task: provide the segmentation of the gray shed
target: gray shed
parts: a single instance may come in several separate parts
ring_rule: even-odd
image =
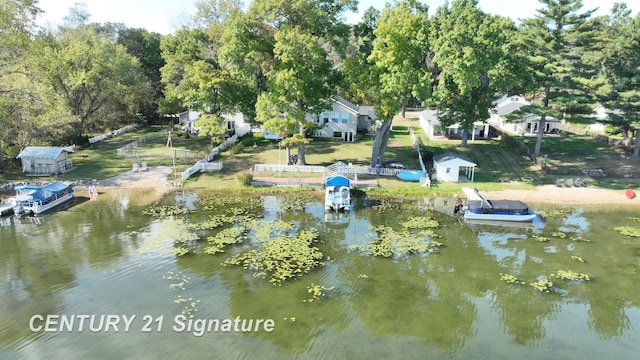
[[[55,175],[64,173],[73,169],[72,162],[68,154],[73,152],[73,148],[67,147],[30,146],[23,149],[16,158],[21,159],[23,168],[23,173],[27,175]]]

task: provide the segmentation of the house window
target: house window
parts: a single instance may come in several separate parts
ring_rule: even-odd
[[[329,122],[330,117],[330,113],[328,112],[323,112],[322,115],[322,123],[325,124]]]
[[[446,173],[450,173],[451,172],[451,168],[449,167],[447,167],[445,171]]]
[[[518,101],[518,97],[511,97],[511,101],[513,102],[517,102]]]
[[[340,116],[338,112],[333,112],[332,115],[332,122],[334,123],[338,123],[339,121],[339,116]]]
[[[349,114],[347,113],[341,113],[341,122],[344,124],[348,124],[349,118]]]

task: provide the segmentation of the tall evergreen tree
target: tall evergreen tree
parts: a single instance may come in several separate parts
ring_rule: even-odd
[[[582,53],[592,44],[594,27],[588,20],[596,9],[580,12],[583,6],[581,0],[539,0],[545,6],[537,10],[536,16],[524,20],[517,40],[527,54],[523,58],[532,77],[528,87],[529,94],[535,101],[533,105],[523,107],[520,111],[539,115],[538,135],[534,151],[535,157],[540,155],[543,136],[546,128],[547,117],[551,116],[563,120],[571,116],[578,116],[589,112],[587,104],[589,100],[586,95],[588,91],[580,74],[582,66]]]
[[[607,17],[600,36],[599,46],[591,58],[598,65],[600,84],[598,91],[598,99],[607,109],[610,124],[617,126],[624,135],[625,139],[630,138],[629,133],[635,132],[635,138],[633,156],[637,159],[640,155],[640,15],[631,18],[629,9],[623,4],[617,4],[613,9],[611,15]]]

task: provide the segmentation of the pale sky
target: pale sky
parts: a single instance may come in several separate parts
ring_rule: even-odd
[[[39,18],[39,24],[44,26],[61,24],[62,20],[68,13],[68,9],[76,3],[85,2],[91,15],[90,21],[99,23],[112,22],[120,22],[131,28],[144,28],[150,31],[165,34],[173,33],[195,9],[194,4],[197,0],[38,0],[39,7],[46,12]],[[479,0],[479,7],[488,13],[497,14],[510,17],[515,20],[532,17],[541,4],[536,0]],[[583,0],[584,10],[600,7],[597,15],[609,14],[614,2],[626,2],[634,15],[640,10],[640,0]],[[347,22],[356,24],[361,19],[363,11],[372,6],[382,9],[387,1],[383,0],[359,0],[359,13],[353,13],[347,14]],[[437,8],[445,3],[445,0],[420,0],[429,6],[429,13],[434,14]],[[246,5],[251,0],[245,0]]]

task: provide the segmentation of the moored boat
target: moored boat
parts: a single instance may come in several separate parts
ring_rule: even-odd
[[[338,211],[349,211],[351,203],[350,188],[350,180],[343,176],[337,175],[327,179],[325,182],[325,210],[329,211],[333,210]]]
[[[467,207],[463,210],[465,220],[481,220],[512,221],[523,222],[532,221],[537,215],[529,210],[529,206],[518,200],[489,200],[480,194],[476,188],[462,188],[467,197]]]
[[[38,215],[49,210],[74,198],[74,191],[72,187],[61,182],[56,181],[43,186],[38,186],[28,185],[15,187],[16,192],[14,210],[14,214],[19,216],[32,214],[33,215]]]

